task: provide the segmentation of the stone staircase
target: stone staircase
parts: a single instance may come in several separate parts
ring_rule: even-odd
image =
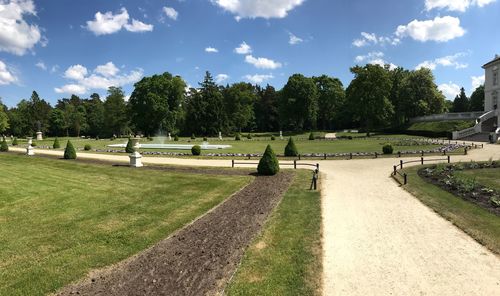
[[[480,132],[482,133],[477,133],[473,135],[463,138],[459,139],[464,141],[481,142],[489,142],[489,137],[490,133],[488,132]]]

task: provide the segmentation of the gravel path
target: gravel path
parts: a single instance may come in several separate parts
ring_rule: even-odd
[[[324,295],[500,295],[500,259],[459,229],[424,205],[414,197],[396,184],[389,175],[392,167],[399,160],[391,159],[376,159],[329,162],[322,163],[323,178],[323,234],[324,266],[323,289]],[[452,157],[452,161],[500,159],[500,145],[487,145],[484,150],[471,151],[468,156]]]
[[[325,139],[336,139],[336,133],[328,133],[326,134],[325,135]]]

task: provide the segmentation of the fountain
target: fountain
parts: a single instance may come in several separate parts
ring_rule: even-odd
[[[35,155],[33,146],[32,145],[32,139],[34,138],[30,137],[29,137],[27,138],[28,142],[28,147],[26,149],[26,155],[30,156],[34,156]]]
[[[141,154],[137,151],[140,147],[139,140],[140,142],[140,138],[136,137],[132,138],[130,138],[134,151],[133,153],[129,155],[130,161],[130,166],[133,167],[141,167],[143,166],[142,162],[142,158]]]

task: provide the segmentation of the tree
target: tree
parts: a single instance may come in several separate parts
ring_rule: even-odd
[[[481,85],[475,89],[470,98],[470,111],[484,111],[484,106],[485,96],[484,89],[484,85]]]
[[[395,127],[399,127],[405,124],[408,120],[409,115],[406,109],[407,105],[411,104],[410,99],[406,98],[404,93],[406,85],[408,81],[408,76],[410,75],[410,71],[406,70],[401,67],[398,67],[390,71],[391,80],[392,84],[389,99],[394,108],[394,114],[392,123]]]
[[[340,124],[341,110],[345,102],[345,92],[342,83],[339,79],[326,76],[325,74],[319,77],[313,77],[318,93],[318,127],[322,129],[332,129]]]
[[[49,103],[44,100],[40,98],[36,91],[33,91],[30,99],[28,102],[28,106],[29,110],[28,115],[29,115],[28,120],[32,130],[36,131],[40,131],[46,133],[49,129],[49,125],[50,113],[52,109]]]
[[[107,136],[108,135],[119,135],[125,132],[128,125],[128,122],[126,108],[126,104],[124,99],[125,95],[122,89],[118,87],[110,87],[108,90],[108,95],[104,104],[104,123]]]
[[[243,129],[249,126],[254,117],[254,113],[253,106],[256,100],[256,92],[254,87],[250,84],[241,82],[242,83],[236,83],[228,87],[223,90],[225,110],[229,126],[239,132]]]
[[[6,111],[7,111],[7,107],[3,105],[2,101],[0,99],[0,134],[4,133],[10,126],[9,123],[9,118]]]
[[[68,140],[64,153],[64,159],[76,159],[77,155],[76,156],[76,151],[72,143]]]
[[[95,137],[103,135],[104,123],[104,105],[97,93],[93,93],[88,100],[84,100],[83,105],[86,111],[87,133],[90,136]]]
[[[279,102],[279,95],[276,91],[274,87],[268,85],[263,89],[257,86],[257,94],[256,101],[254,105],[254,111],[256,126],[259,131],[275,131],[279,130],[279,110],[278,106]]]
[[[368,64],[363,67],[357,66],[350,69],[355,76],[347,89],[347,100],[349,103],[349,109],[354,119],[359,121],[366,130],[368,135],[376,127],[383,127],[388,125],[393,114],[393,107],[389,99],[392,83],[388,71],[379,65],[374,65]]]
[[[286,146],[284,151],[284,155],[287,157],[295,157],[299,155],[298,150],[296,147],[296,146],[292,137],[290,137],[288,142]]]
[[[469,110],[469,100],[465,93],[465,89],[462,87],[460,90],[460,94],[456,96],[454,101],[453,102],[453,112],[468,112]]]
[[[270,176],[275,175],[279,172],[279,162],[275,154],[270,145],[267,145],[265,152],[263,156],[260,160],[258,165],[257,170],[260,175],[266,175]]]
[[[160,129],[176,133],[178,121],[181,116],[181,105],[184,100],[186,84],[179,76],[172,76],[170,73],[166,72],[161,75],[154,75],[150,77],[145,77],[134,85],[135,88],[129,101],[129,112],[131,120],[135,127],[143,132],[147,135],[153,135]]]
[[[283,126],[295,130],[312,129],[316,128],[318,109],[318,95],[316,86],[313,80],[300,74],[293,74],[288,80],[281,93],[280,112],[280,120]]]
[[[189,95],[186,99],[186,128],[188,132],[204,135],[215,135],[225,127],[225,122],[226,122],[223,96],[219,88],[215,83],[210,73],[207,70],[204,80],[200,85],[200,89],[191,89]]]

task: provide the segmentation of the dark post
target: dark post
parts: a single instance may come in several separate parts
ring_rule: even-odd
[[[450,158],[449,154],[447,158],[448,162],[449,164],[450,162]]]
[[[301,159],[301,155],[299,153],[298,157],[300,161]]]
[[[422,149],[421,154],[421,156],[424,156],[424,151]]]
[[[234,168],[235,162],[233,158],[232,163],[232,168]]]
[[[251,159],[251,155],[249,153],[247,156],[249,160]]]
[[[400,160],[400,166],[402,170],[403,167],[403,160]]]
[[[297,169],[297,160],[294,160],[294,169]]]
[[[468,151],[467,145],[464,149],[464,155],[467,155],[467,149]]]
[[[318,162],[316,165],[317,170],[319,171],[319,168],[320,166]]]
[[[395,164],[393,167],[394,170],[393,175],[396,175],[397,173],[397,167]]]
[[[325,152],[324,156],[324,160],[328,159],[327,158],[327,154]]]
[[[312,181],[311,183],[310,190],[316,190],[317,188],[317,182],[319,171],[320,170],[315,170],[313,173]]]
[[[353,157],[352,153],[350,153],[350,159],[354,158]]]
[[[425,158],[421,157],[421,162],[422,166],[424,163],[424,159]]]
[[[378,154],[379,153],[375,152],[375,158],[378,158]]]
[[[407,183],[407,175],[405,172],[403,175],[404,181],[404,185],[408,184]]]
[[[398,156],[400,159],[401,155],[401,151],[398,151]]]

